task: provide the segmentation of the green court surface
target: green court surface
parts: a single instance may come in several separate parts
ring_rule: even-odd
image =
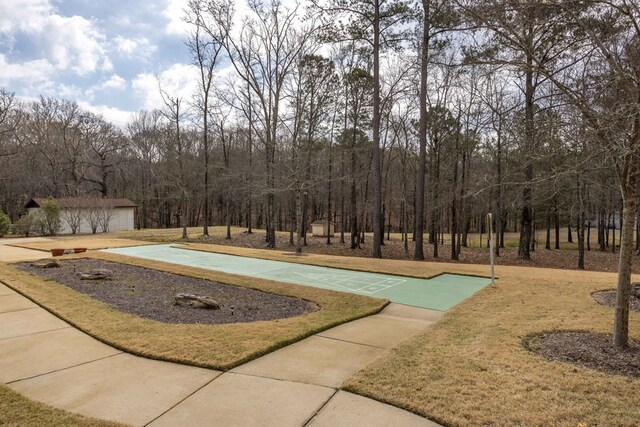
[[[450,274],[443,274],[430,279],[424,279],[347,270],[285,262],[182,249],[177,246],[169,244],[108,249],[105,252],[176,264],[277,281],[385,298],[396,303],[444,311],[466,298],[490,283],[491,279]]]

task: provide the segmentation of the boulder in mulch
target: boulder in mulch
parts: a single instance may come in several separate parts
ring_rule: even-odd
[[[174,297],[176,305],[185,305],[190,306],[196,308],[213,309],[215,310],[220,309],[220,305],[213,298],[206,296],[202,296],[193,294],[179,293]]]
[[[99,268],[90,270],[89,272],[82,272],[78,273],[80,280],[112,280],[113,276],[113,272],[111,270]]]
[[[44,259],[36,261],[35,261],[31,263],[32,266],[40,268],[59,268],[61,267],[60,263],[56,260],[50,259]]]

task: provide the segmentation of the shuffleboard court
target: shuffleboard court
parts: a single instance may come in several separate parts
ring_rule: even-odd
[[[278,261],[183,249],[178,246],[170,244],[104,249],[105,252],[182,265],[277,281],[359,294],[388,299],[392,302],[425,308],[445,311],[490,283],[491,279],[451,274],[443,274],[430,279],[424,279],[364,272]]]

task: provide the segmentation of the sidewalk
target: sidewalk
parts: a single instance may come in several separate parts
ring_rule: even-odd
[[[77,413],[139,426],[200,425],[261,426],[358,426],[434,426],[438,425],[419,416],[380,402],[339,390],[340,385],[354,373],[389,348],[440,318],[440,312],[392,304],[376,315],[341,325],[269,354],[225,373],[132,356],[106,345],[79,331],[0,283],[0,380],[26,397]]]

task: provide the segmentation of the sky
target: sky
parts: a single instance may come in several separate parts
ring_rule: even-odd
[[[102,115],[107,119],[119,125],[126,124],[132,112],[160,107],[162,102],[158,91],[158,78],[168,94],[188,97],[194,91],[196,77],[185,42],[187,27],[181,19],[187,0],[150,0],[146,1],[128,0],[0,0],[0,87],[15,93],[19,98],[34,99],[41,95],[75,101],[83,108]]]

